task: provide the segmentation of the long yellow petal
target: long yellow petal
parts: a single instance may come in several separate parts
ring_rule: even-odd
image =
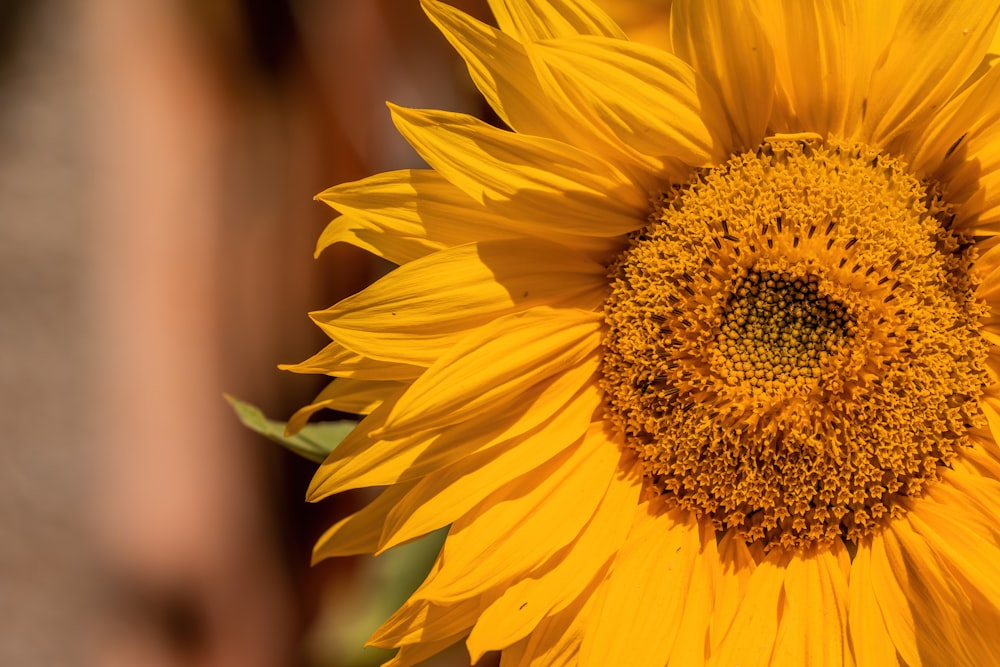
[[[973,235],[990,236],[1000,233],[1000,129],[1000,67],[993,66],[981,77],[955,97],[933,118],[928,126],[913,133],[913,138],[907,137],[909,155],[913,169],[918,174],[931,176],[943,185],[945,199],[959,206],[954,223],[954,229]]]
[[[979,65],[996,31],[1000,15],[1000,5],[988,2],[957,3],[950,0],[914,0],[907,4],[900,16],[888,45],[871,77],[864,120],[863,138],[874,145],[883,145],[893,138],[929,119],[965,81]]]
[[[716,94],[687,63],[668,53],[642,44],[600,37],[578,37],[535,43],[528,49],[529,55],[537,64],[540,80],[550,97],[561,100],[583,122],[587,122],[611,144],[653,159],[658,171],[666,170],[672,159],[699,166],[722,161],[731,150],[731,132],[722,106]]]
[[[592,518],[563,557],[554,559],[538,571],[517,582],[482,613],[467,641],[473,663],[488,650],[502,649],[527,636],[545,617],[561,612],[572,604],[615,554],[625,538],[638,501],[641,484],[641,469],[622,465]],[[617,446],[606,436],[603,428],[592,428],[587,437],[603,438],[609,447]]]
[[[675,0],[670,4],[672,52],[692,66],[718,94],[734,136],[733,150],[742,151],[756,148],[766,135],[773,102],[775,74],[774,58],[770,45],[755,13],[743,3],[726,0]]]
[[[422,598],[412,597],[389,618],[372,636],[368,641],[368,645],[384,648],[418,644],[422,642],[450,640],[454,643],[455,639],[465,635],[474,622],[483,605],[483,601],[475,597],[466,599],[456,603],[447,605],[437,605]],[[440,556],[432,571],[432,575],[440,566]]]
[[[593,515],[598,504],[605,494],[617,469],[620,456],[619,448],[604,440],[584,439],[561,456],[540,467],[533,473],[512,481],[489,497],[475,509],[454,523],[442,550],[442,566],[420,593],[430,600],[450,602],[493,590],[502,590],[509,582],[518,580],[545,562],[573,541]]]
[[[436,0],[421,0],[425,11],[465,61],[472,79],[489,104],[509,127],[520,133],[565,140],[567,136],[565,124],[559,122],[559,116],[553,114],[522,45],[514,38],[455,9]]]
[[[521,41],[535,41],[552,38],[586,35],[602,36],[624,39],[625,36],[620,27],[599,7],[589,0],[535,0],[528,2],[521,0],[489,0],[489,4],[501,29]]]
[[[323,533],[314,546],[312,553],[312,561],[313,565],[327,558],[372,553],[376,552],[381,532],[381,526],[389,512],[405,495],[416,482],[389,486],[379,493],[377,497],[360,510],[339,521]]]
[[[340,343],[333,342],[308,359],[297,364],[281,364],[278,369],[305,374],[320,374],[364,380],[383,381],[406,381],[413,380],[426,370],[424,367],[400,363],[375,360],[356,353],[343,347]]]
[[[815,2],[801,2],[797,0],[760,0],[760,22],[769,36],[775,58],[777,91],[773,110],[772,129],[778,132],[815,132],[825,137],[852,138],[859,133],[866,93],[873,66],[887,41],[898,10],[897,3],[886,1],[863,3],[846,0],[819,0]]]
[[[709,664],[718,667],[738,664],[742,667],[770,667],[783,607],[783,586],[788,565],[794,556],[791,552],[781,549],[773,549],[756,567],[748,583],[746,593],[738,609],[715,651]]]
[[[511,443],[550,420],[552,416],[569,406],[568,415],[575,415],[574,420],[563,425],[571,435],[573,430],[582,435],[601,402],[601,393],[589,380],[597,370],[599,362],[596,356],[546,382],[542,382],[520,393],[517,409],[498,413],[491,419],[470,419],[429,434],[419,430],[409,436],[386,440],[372,438],[372,433],[382,428],[392,405],[383,405],[354,429],[319,467],[310,486],[307,497],[314,501],[343,490],[384,485],[421,477],[491,448]]]
[[[973,512],[966,512],[961,516],[956,516],[955,509],[974,505],[973,501],[962,498],[963,494],[955,493],[946,504],[928,496],[913,500],[907,519],[914,530],[930,548],[961,591],[961,599],[970,601],[974,623],[965,622],[958,629],[961,639],[969,648],[977,664],[1000,664],[1000,648],[995,640],[1000,629],[1000,561],[997,557],[1000,547],[997,538],[996,516],[984,517]]]
[[[555,375],[575,367],[600,347],[601,314],[586,311],[538,307],[498,319],[464,337],[412,384],[395,405],[387,420],[382,436],[397,437],[463,422],[472,417],[483,418],[496,413],[516,414],[523,406],[522,393]]]
[[[585,634],[590,631],[595,603],[595,592],[599,587],[601,581],[594,581],[577,600],[566,610],[543,619],[529,637],[516,644],[511,650],[504,649],[501,658],[501,667],[577,667],[581,664],[579,660],[580,645]]]
[[[381,667],[411,667],[420,664],[455,644],[462,639],[460,634],[443,639],[402,645],[393,658],[384,663]]]
[[[905,609],[900,607],[898,600],[888,604],[886,600],[879,599],[889,631],[900,653],[907,662],[913,662],[907,654],[915,648],[919,661],[925,664],[956,664],[965,665],[996,664],[996,660],[979,660],[983,649],[969,642],[982,639],[975,635],[976,631],[967,620],[978,616],[960,583],[934,553],[905,517],[891,522],[884,531],[884,550],[890,577],[889,586],[895,585],[903,592]],[[912,636],[897,636],[894,617],[901,617],[913,623]],[[880,554],[873,549],[873,558]],[[879,565],[877,558],[872,565]]]
[[[661,667],[667,662],[686,614],[708,605],[707,591],[698,586],[704,584],[699,574],[703,572],[697,565],[703,545],[701,530],[694,516],[679,510],[666,510],[658,500],[638,506],[626,543],[620,551],[596,604],[595,618],[581,649],[581,664],[604,665],[620,664],[632,667]],[[707,641],[708,621],[707,613],[699,636],[704,645]],[[714,548],[714,533],[710,537]]]
[[[334,340],[367,358],[429,367],[472,331],[503,316],[541,306],[590,310],[601,306],[607,291],[606,268],[567,248],[540,241],[489,241],[446,249],[413,261],[393,271],[367,288],[326,310],[310,313],[311,318]]]
[[[446,179],[489,210],[514,219],[520,219],[559,233],[613,238],[646,225],[649,192],[633,184],[615,167],[598,157],[556,140],[517,134],[494,128],[470,116],[442,111],[406,109],[390,105],[397,129],[423,158]]]
[[[453,464],[425,476],[385,519],[381,549],[386,549],[452,523],[465,514],[509,481],[533,472],[539,466],[558,455],[583,435],[600,404],[600,397],[592,387],[588,387],[575,396],[567,397],[566,404],[553,416],[539,426],[502,444],[473,453]]]
[[[388,398],[393,399],[398,397],[406,387],[403,383],[360,380],[349,378],[338,378],[321,391],[312,403],[296,411],[288,421],[286,428],[286,435],[297,433],[307,422],[310,417],[321,409],[328,409],[362,415],[368,415]]]
[[[832,545],[819,547],[792,558],[788,563],[783,584],[784,599],[773,655],[775,665],[853,665],[848,647],[847,620],[848,580],[838,560],[846,550],[842,542],[836,540]]]
[[[883,612],[875,594],[872,565],[871,539],[865,539],[859,544],[851,568],[849,584],[849,629],[854,658],[858,667],[893,667],[901,664],[894,644],[883,619]]]
[[[525,236],[529,227],[488,211],[432,170],[402,170],[377,174],[361,180],[345,183],[325,190],[316,197],[343,214],[328,225],[318,240],[316,254],[333,244],[342,241],[357,245],[399,265],[438,250],[475,241]]]
[[[921,652],[917,645],[918,631],[913,609],[907,599],[908,582],[910,577],[905,561],[899,557],[895,539],[886,540],[886,532],[873,534],[869,542],[871,574],[869,578],[872,590],[888,634],[899,655],[907,665],[916,666],[922,665]]]
[[[756,563],[745,543],[733,530],[728,530],[718,543],[719,567],[714,585],[715,592],[710,630],[710,642],[711,652],[715,653],[724,635],[740,607],[748,589],[750,578],[756,568]]]

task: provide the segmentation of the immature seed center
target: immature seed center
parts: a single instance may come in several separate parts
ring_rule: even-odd
[[[744,384],[769,390],[802,389],[820,377],[823,365],[832,355],[836,355],[850,339],[856,326],[845,305],[820,293],[817,277],[810,274],[800,277],[768,271],[749,270],[738,275],[729,286],[729,297],[720,314],[721,325],[712,359],[713,365],[732,384]]]
[[[650,485],[676,504],[710,518],[718,530],[734,530],[746,541],[792,548],[839,537],[852,542],[880,527],[883,518],[904,512],[906,496],[919,495],[969,440],[969,429],[984,424],[978,401],[986,384],[986,344],[977,331],[983,313],[969,269],[975,256],[971,241],[950,232],[947,206],[899,162],[865,146],[829,146],[811,142],[773,141],[716,168],[701,170],[689,184],[663,194],[650,221],[609,268],[613,289],[604,307],[607,326],[602,376],[609,415],[643,463]]]

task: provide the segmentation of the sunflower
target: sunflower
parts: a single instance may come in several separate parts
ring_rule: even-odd
[[[316,544],[315,558],[383,551],[448,525],[448,536],[426,581],[369,641],[398,651],[390,665],[410,665],[464,639],[474,662],[487,651],[502,650],[501,665],[1000,665],[1000,353],[1000,70],[986,54],[1000,17],[996,3],[942,0],[793,2],[673,1],[668,52],[628,40],[607,14],[587,0],[490,0],[498,30],[434,0],[422,0],[427,14],[464,59],[475,83],[508,130],[456,113],[389,106],[397,128],[431,169],[396,171],[333,187],[318,196],[341,214],[322,235],[317,252],[338,241],[358,245],[400,266],[373,285],[312,317],[333,341],[314,357],[289,369],[337,378],[289,423],[292,431],[323,407],[366,416],[320,466],[309,491],[311,501],[363,486],[382,488],[370,505],[334,525]]]

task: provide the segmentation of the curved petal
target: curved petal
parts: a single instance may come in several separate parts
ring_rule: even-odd
[[[374,553],[377,549],[381,530],[381,526],[389,512],[406,494],[414,486],[415,482],[391,485],[379,493],[377,497],[360,510],[344,518],[325,531],[313,547],[311,564],[315,564],[327,558],[334,557]]]
[[[546,423],[558,412],[569,405],[573,409],[566,414],[577,415],[578,421],[564,425],[568,432],[583,433],[601,402],[601,392],[589,382],[598,367],[598,358],[592,357],[546,382],[542,382],[519,392],[517,405],[510,409],[459,422],[454,425],[429,433],[421,430],[401,438],[381,440],[373,437],[372,433],[383,428],[393,405],[387,402],[359,424],[337,447],[319,467],[308,490],[308,499],[316,500],[347,489],[385,485],[421,477],[496,446],[510,443]]]
[[[626,664],[632,667],[662,667],[669,660],[678,641],[693,640],[700,645],[703,655],[683,657],[700,659],[686,663],[695,666],[703,662],[707,644],[709,617],[709,574],[701,562],[703,558],[717,559],[714,533],[701,527],[693,515],[677,509],[667,510],[656,500],[639,505],[635,514],[631,529],[598,598],[594,620],[581,648],[581,663],[596,665]],[[681,628],[688,616],[697,622],[687,629],[689,636],[679,640]]]
[[[747,592],[750,579],[756,567],[756,563],[750,551],[743,540],[732,530],[728,530],[719,542],[718,549],[720,565],[714,585],[715,591],[710,632],[710,644],[713,655],[717,650],[725,631],[729,628]]]
[[[882,1],[865,3],[848,0],[819,0],[815,2],[802,2],[798,0],[759,0],[760,22],[768,35],[775,58],[777,91],[773,111],[772,129],[777,132],[815,132],[825,137],[852,138],[859,134],[869,79],[875,62],[887,41],[900,3]]]
[[[581,35],[592,35],[624,39],[625,35],[617,24],[599,7],[589,0],[535,0],[528,2],[521,0],[489,0],[489,4],[500,28],[520,41],[536,41],[545,39]]]
[[[449,640],[453,643],[466,634],[481,610],[484,603],[479,597],[472,597],[449,605],[438,605],[423,598],[411,596],[383,625],[379,627],[368,641],[368,645],[384,648],[391,648],[399,646],[416,645],[426,642]],[[440,568],[441,560],[440,554],[432,570],[430,577]]]
[[[957,230],[976,236],[992,236],[1000,231],[1000,110],[1000,67],[993,66],[981,77],[949,102],[931,121],[928,127],[915,133],[911,159],[915,173],[931,175],[943,185],[945,200],[959,206],[954,224]]]
[[[379,437],[398,437],[462,422],[476,418],[485,419],[507,410],[513,414],[522,402],[525,391],[554,376],[577,366],[600,346],[602,319],[599,313],[575,310],[560,310],[538,307],[501,318],[465,337],[415,381],[394,406]]]
[[[407,494],[389,514],[383,523],[380,551],[453,523],[509,481],[532,473],[536,468],[558,455],[583,436],[591,419],[600,406],[600,396],[595,385],[585,387],[579,394],[568,399],[564,407],[544,423],[528,432],[512,438],[506,443],[478,451],[445,468],[428,474]]]
[[[600,158],[558,141],[499,130],[467,115],[441,111],[406,109],[390,105],[397,129],[428,164],[453,184],[491,211],[512,218],[531,222],[542,236],[548,232],[613,238],[646,225],[649,193],[633,184],[619,170]]]
[[[584,635],[589,631],[595,605],[596,592],[601,584],[600,580],[594,580],[569,608],[562,612],[544,618],[528,638],[503,651],[501,658],[501,667],[578,667],[580,646]]]
[[[900,665],[900,659],[884,619],[884,613],[875,593],[872,565],[871,540],[867,539],[859,544],[851,569],[849,584],[849,626],[851,642],[855,661],[858,667],[891,667]]]
[[[425,661],[457,643],[462,638],[462,634],[458,633],[443,639],[401,645],[395,656],[380,666],[382,667],[411,667],[421,664]]]
[[[308,359],[297,364],[280,364],[278,369],[305,374],[323,374],[338,377],[378,381],[387,380],[408,381],[416,378],[425,371],[425,367],[408,364],[382,361],[369,358],[347,349],[334,341]]]
[[[850,663],[847,647],[847,607],[848,587],[845,566],[847,556],[845,546],[838,541],[828,547],[823,545],[799,553],[774,548],[758,565],[750,579],[745,597],[711,664],[768,665],[779,656],[789,664],[841,665]]]
[[[828,548],[820,547],[808,555],[795,557],[788,563],[783,583],[784,603],[773,653],[789,665],[851,665],[851,660],[848,646],[847,627],[848,578],[844,571],[842,560],[848,560],[846,549],[839,539]]]
[[[731,132],[722,106],[715,92],[687,63],[668,53],[639,43],[599,37],[577,37],[534,43],[528,49],[543,87],[551,98],[563,100],[562,105],[573,110],[572,115],[589,124],[609,144],[631,155],[647,156],[657,171],[666,171],[673,161],[679,160],[688,165],[699,166],[723,161],[731,150]]]
[[[603,499],[589,522],[578,537],[563,554],[514,584],[483,612],[470,634],[467,643],[474,663],[487,651],[502,649],[526,637],[546,617],[560,612],[573,604],[595,577],[601,573],[618,550],[626,536],[631,518],[635,512],[641,488],[641,469],[624,464],[628,456],[627,452]],[[605,440],[606,447],[620,447],[606,435],[601,423],[593,426],[586,436]]]
[[[435,172],[430,170],[400,170],[376,175],[330,188],[319,194],[316,198],[343,214],[328,225],[317,242],[316,256],[335,242],[346,242],[369,251],[397,264],[402,264],[438,250],[470,242],[530,235],[529,227],[486,210]]]
[[[968,585],[941,557],[939,544],[926,540],[905,517],[891,522],[882,534],[883,539],[872,539],[873,573],[876,584],[876,592],[888,630],[900,654],[906,662],[913,664],[961,664],[966,665],[997,664],[999,647],[995,646],[995,636],[987,636],[997,625],[982,614],[985,610],[971,600]],[[950,520],[958,521],[953,512]],[[969,623],[969,619],[977,619],[977,623]],[[995,618],[996,608],[990,611]]]
[[[361,380],[349,378],[340,378],[329,384],[317,396],[312,403],[297,410],[287,422],[286,436],[299,432],[312,415],[323,409],[327,409],[361,415],[368,415],[388,398],[393,400],[399,396],[405,388],[404,383]]]
[[[424,10],[464,60],[474,83],[500,118],[510,127],[520,133],[566,140],[566,127],[559,116],[553,114],[522,45],[514,38],[455,9],[436,0],[421,0]]]
[[[442,602],[451,602],[503,588],[539,566],[576,539],[605,495],[618,466],[620,450],[605,440],[584,438],[562,455],[532,473],[512,481],[482,502],[478,507],[454,523],[442,549],[442,566],[421,589],[421,597]]]
[[[674,0],[670,6],[671,28],[671,51],[692,66],[718,94],[734,136],[733,148],[736,152],[756,148],[766,135],[773,102],[775,74],[774,55],[756,13],[743,3],[726,0]]]
[[[501,317],[540,306],[593,310],[603,302],[607,289],[606,268],[567,248],[540,241],[494,241],[453,247],[418,259],[398,268],[360,292],[343,300],[327,310],[310,313],[312,319],[334,340],[348,348],[371,359],[429,367],[472,331]]]
[[[900,15],[886,49],[871,77],[864,120],[863,138],[875,145],[883,145],[896,136],[929,119],[966,80],[979,65],[996,31],[1000,15],[1000,5],[987,2],[956,3],[951,0],[912,0]]]

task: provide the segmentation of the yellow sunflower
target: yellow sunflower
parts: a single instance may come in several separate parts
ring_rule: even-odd
[[[1000,71],[986,55],[1000,16],[998,3],[943,0],[673,1],[669,52],[632,41],[589,0],[490,0],[499,30],[433,0],[422,0],[426,12],[465,60],[473,79],[509,131],[457,113],[390,107],[396,126],[431,169],[389,172],[329,189],[319,197],[340,213],[318,243],[352,242],[400,266],[381,281],[312,317],[334,342],[294,369],[338,378],[289,423],[293,431],[324,406],[368,416],[320,465],[308,495],[312,501],[355,487],[385,487],[370,505],[332,527],[316,546],[315,558],[380,551],[449,525],[448,537],[427,580],[370,641],[399,651],[389,665],[410,665],[464,639],[473,660],[494,649],[507,665],[1000,665],[1000,354]]]

